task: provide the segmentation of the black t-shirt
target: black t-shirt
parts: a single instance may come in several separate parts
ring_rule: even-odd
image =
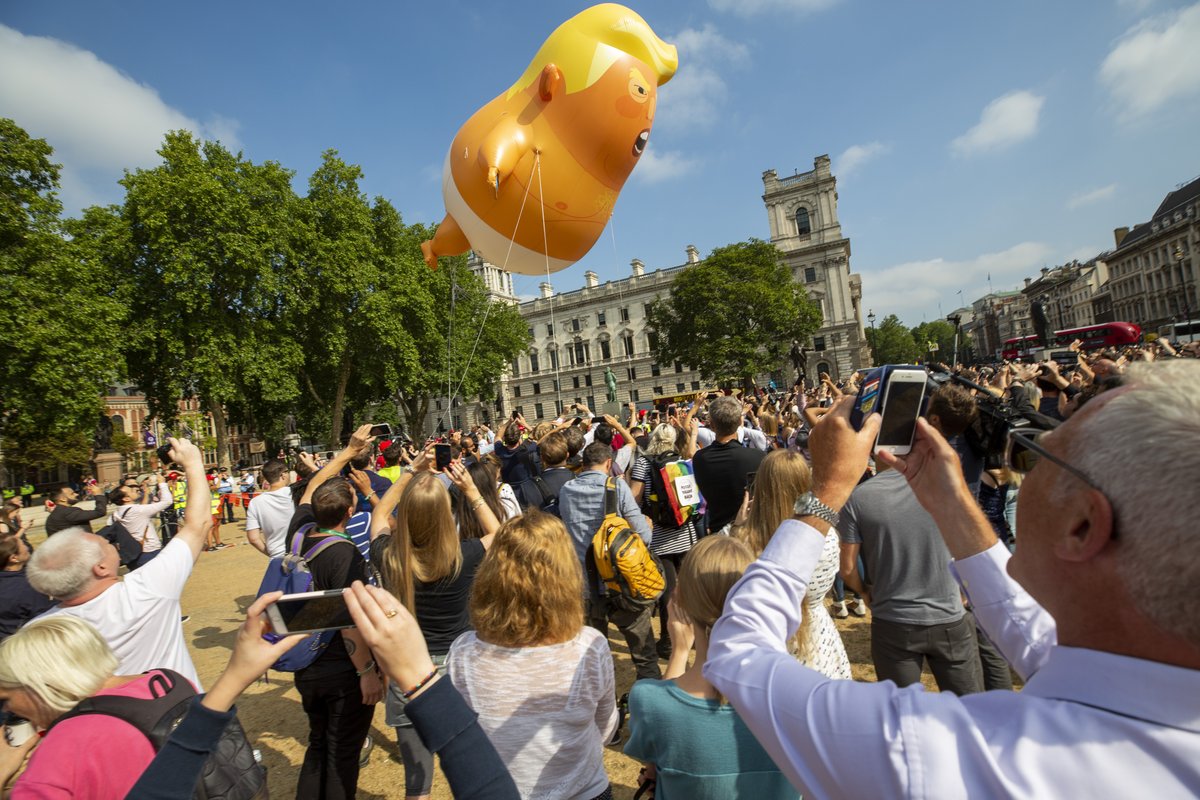
[[[756,470],[765,456],[764,452],[755,447],[746,447],[734,439],[726,443],[714,443],[699,450],[694,456],[693,463],[697,485],[707,504],[708,532],[715,533],[735,519],[743,498],[747,474]]]
[[[316,591],[347,588],[356,580],[366,583],[368,578],[365,560],[351,541],[347,538],[344,543],[333,544],[315,556],[309,564],[313,579],[310,591]],[[311,679],[355,669],[346,648],[342,635],[339,631],[331,641],[325,652],[306,668],[297,671],[296,676]],[[312,505],[304,504],[299,507],[291,522],[297,529],[313,520]],[[303,540],[301,552],[307,552],[328,537],[324,534],[318,534],[313,527]]]
[[[462,562],[459,574],[428,583],[417,582],[414,590],[415,615],[431,655],[444,655],[458,636],[471,629],[468,608],[468,601],[473,580],[485,553],[483,543],[476,538],[461,542]],[[373,563],[382,565],[384,552],[389,545],[392,537],[386,533],[376,538],[371,545],[371,558]]]

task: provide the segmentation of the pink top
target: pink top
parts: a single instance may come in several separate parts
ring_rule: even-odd
[[[35,748],[25,771],[14,785],[11,796],[15,800],[35,799],[120,800],[125,797],[154,757],[155,752],[149,739],[135,727],[117,718],[102,714],[89,714],[67,720],[55,726]],[[149,679],[154,671],[117,688],[100,690],[95,696],[120,696],[150,699]]]

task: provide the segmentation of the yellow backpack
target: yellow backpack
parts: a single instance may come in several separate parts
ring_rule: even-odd
[[[636,601],[649,602],[659,599],[665,587],[664,571],[660,561],[650,550],[642,538],[619,513],[615,480],[611,476],[606,480],[605,501],[605,516],[592,541],[588,557],[611,596],[619,596]]]

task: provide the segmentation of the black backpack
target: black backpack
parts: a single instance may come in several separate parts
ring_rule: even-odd
[[[150,699],[101,695],[84,700],[52,723],[50,728],[70,718],[90,714],[103,714],[115,717],[132,725],[146,735],[157,753],[186,715],[197,693],[185,677],[171,670],[161,669],[150,677],[149,685],[154,697]],[[204,767],[193,794],[195,800],[255,800],[268,797],[265,768],[258,764],[240,722],[235,717],[230,721]]]
[[[667,465],[680,460],[678,453],[668,452],[655,457],[648,457],[649,465],[649,479],[644,493],[645,501],[643,511],[656,527],[675,529],[680,526],[670,501],[661,470]]]
[[[108,540],[117,549],[121,566],[131,567],[142,554],[143,550],[142,544],[137,541],[114,512],[112,523],[102,528],[97,535]]]

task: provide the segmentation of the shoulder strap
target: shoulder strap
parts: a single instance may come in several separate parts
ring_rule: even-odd
[[[616,485],[613,477],[607,477],[605,485],[605,515],[613,515],[617,514],[619,509]]]
[[[322,552],[338,542],[344,542],[348,544],[353,544],[351,540],[338,536],[331,535],[326,537],[319,543],[302,555],[302,559],[306,562],[309,562]]]
[[[56,725],[70,718],[92,714],[102,714],[118,718],[133,726],[147,736],[156,750],[164,743],[174,725],[174,721],[168,721],[166,726],[160,730],[160,723],[165,713],[196,695],[196,691],[184,677],[178,673],[167,669],[159,669],[149,678],[148,685],[153,697],[147,698],[102,695],[85,699],[57,719],[47,728],[47,732]]]

